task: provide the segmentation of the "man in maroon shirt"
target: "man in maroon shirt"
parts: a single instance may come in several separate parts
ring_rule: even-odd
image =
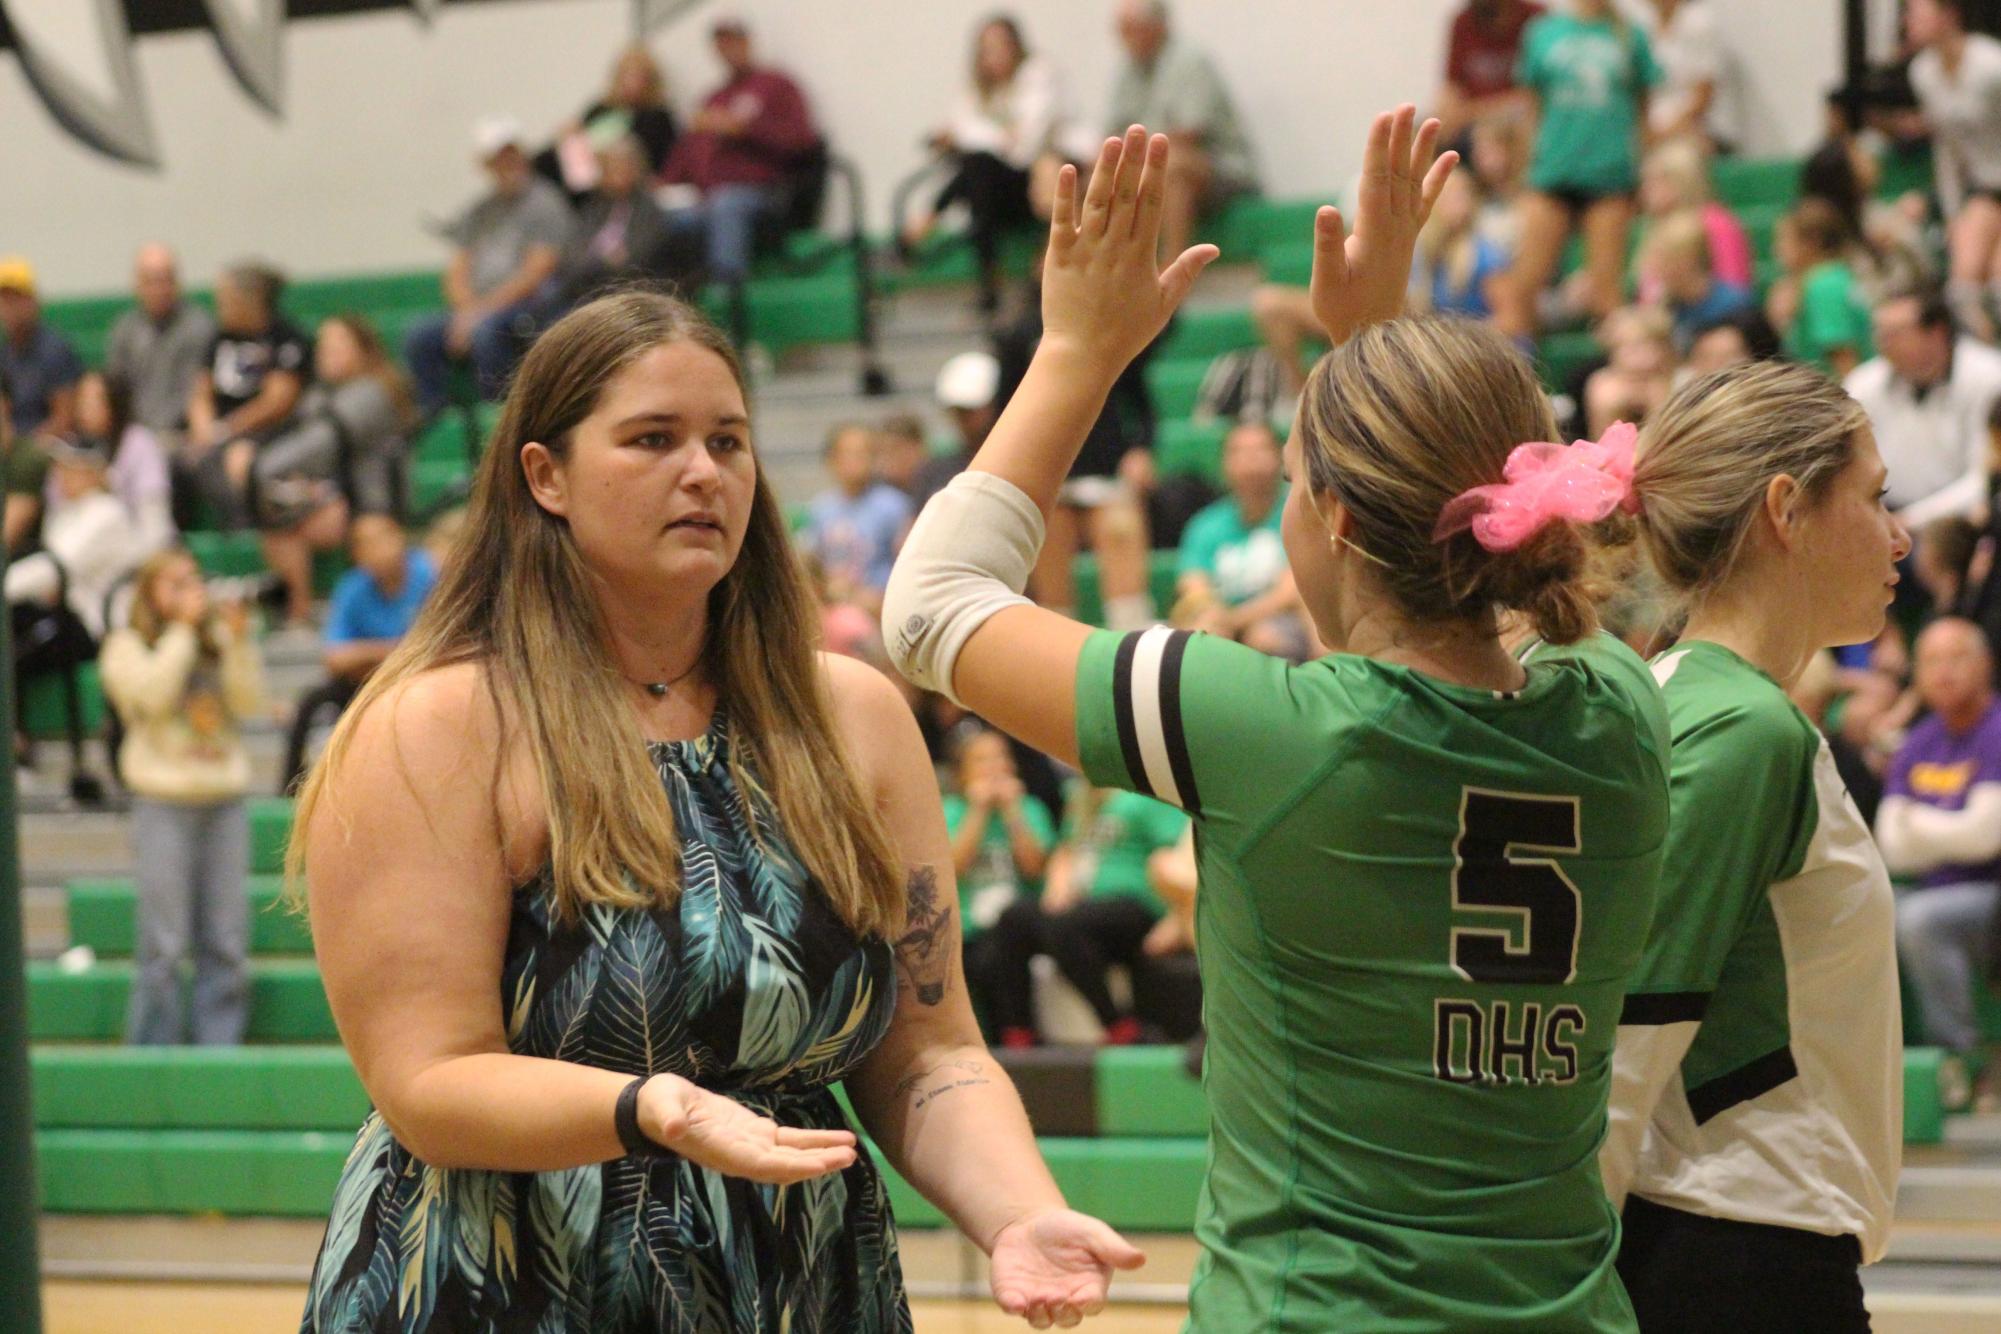
[[[1445,84],[1439,95],[1436,114],[1442,123],[1442,139],[1451,141],[1477,121],[1491,115],[1521,111],[1527,106],[1515,85],[1514,72],[1522,34],[1529,22],[1543,13],[1543,6],[1530,0],[1470,0],[1451,25]]]
[[[799,86],[781,72],[755,66],[749,31],[739,18],[723,18],[711,29],[715,50],[729,71],[725,84],[710,94],[671,154],[661,176],[664,184],[694,187],[701,194],[698,202],[668,210],[669,229],[686,244],[697,238],[704,247],[710,279],[737,284],[748,276],[758,216],[777,205],[781,183],[819,140],[807,104]]]

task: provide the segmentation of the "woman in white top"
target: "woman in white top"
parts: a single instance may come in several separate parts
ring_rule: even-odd
[[[1728,63],[1715,12],[1706,0],[1650,0],[1652,13],[1643,20],[1656,59],[1666,77],[1649,102],[1649,136],[1655,142],[1687,136],[1698,139],[1715,152],[1731,152],[1738,133],[1727,112],[1724,83]]]
[[[1906,37],[1918,52],[1910,66],[1910,79],[1932,138],[1940,208],[1948,222],[1949,294],[1958,317],[1983,337],[1995,327],[1989,309],[2001,280],[2001,40],[1967,31],[1963,0],[1910,0],[1905,13]]]
[[[931,147],[954,160],[955,170],[928,212],[910,222],[903,237],[910,247],[921,243],[935,229],[939,213],[962,202],[970,214],[968,234],[977,255],[982,309],[992,310],[997,303],[996,267],[999,237],[1009,228],[1031,223],[1030,177],[1037,160],[1056,148],[1065,114],[1065,99],[1059,75],[1048,60],[1030,55],[1017,20],[1003,14],[984,21],[975,38],[970,85],[961,95],[947,124],[932,136]]]

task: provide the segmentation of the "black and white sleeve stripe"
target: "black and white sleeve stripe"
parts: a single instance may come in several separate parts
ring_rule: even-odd
[[[1202,814],[1187,743],[1181,701],[1182,668],[1191,632],[1157,627],[1125,636],[1116,649],[1113,674],[1115,716],[1124,763],[1136,791],[1180,807],[1193,816]]]

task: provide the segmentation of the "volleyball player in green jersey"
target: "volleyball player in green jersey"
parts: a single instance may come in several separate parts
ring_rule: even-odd
[[[1397,319],[1418,229],[1452,165],[1406,107],[1371,130],[1355,236],[1330,208],[1316,222],[1315,306],[1336,350],[1311,375],[1287,459],[1295,478],[1282,531],[1303,598],[1333,656],[1297,668],[1221,639],[1157,629],[1126,636],[1091,631],[1019,598],[1061,479],[1116,374],[1158,331],[1214,250],[1199,246],[1159,274],[1154,257],[1166,140],[1136,130],[1105,147],[1079,211],[1074,173],[1060,185],[1044,284],[1045,336],[1026,379],[967,473],[931,502],[904,547],[885,604],[891,651],[903,671],[1107,784],[1149,793],[1194,815],[1201,875],[1197,940],[1204,986],[1212,1152],[1195,1226],[1205,1252],[1190,1294],[1192,1328],[1229,1334],[1268,1330],[1631,1331],[1634,1319],[1613,1270],[1618,1225],[1596,1171],[1619,1007],[1650,918],[1667,821],[1667,720],[1643,662],[1593,628],[1579,527],[1623,500],[1629,481],[1597,453],[1541,444],[1556,426],[1530,368],[1499,333],[1465,322]],[[1515,610],[1561,648],[1525,669],[1500,644],[1497,612]],[[1527,508],[1532,520],[1509,535],[1488,530]],[[1554,519],[1549,504],[1584,500]]]
[[[1734,368],[1689,384],[1650,419],[1640,437],[1635,482],[1640,540],[1661,581],[1688,604],[1682,639],[1654,661],[1673,728],[1671,832],[1656,921],[1622,1018],[1603,1175],[1614,1199],[1626,1202],[1621,1270],[1645,1331],[1806,1329],[1825,1334],[1869,1328],[1857,1266],[1882,1255],[1891,1218],[1902,1143],[1902,1070],[1893,899],[1885,868],[1818,732],[1785,695],[1814,654],[1828,646],[1869,641],[1880,632],[1909,537],[1881,504],[1885,472],[1863,409],[1816,370],[1772,363]]]

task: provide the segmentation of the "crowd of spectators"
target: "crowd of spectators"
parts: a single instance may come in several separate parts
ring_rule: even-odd
[[[1969,29],[1961,0],[1906,0],[1903,98],[1837,90],[1788,204],[1755,216],[1718,194],[1716,168],[1741,146],[1743,59],[1724,45],[1716,0],[1471,0],[1453,17],[1433,108],[1463,158],[1422,235],[1410,307],[1495,324],[1539,356],[1552,335],[1589,337],[1554,388],[1574,436],[1645,418],[1679,383],[1737,361],[1785,357],[1824,367],[1867,408],[1889,473],[1889,503],[1919,538],[1890,631],[1816,666],[1798,690],[1908,887],[1900,920],[1908,973],[1930,1038],[1973,1057],[1981,1043],[1974,997],[2001,940],[2001,757],[1990,645],[2001,631],[1996,468],[2001,448],[2001,41]],[[17,666],[43,671],[105,652],[105,682],[126,735],[120,777],[142,800],[181,802],[175,767],[200,763],[202,800],[230,820],[237,724],[259,703],[241,608],[196,596],[179,532],[254,529],[270,574],[270,621],[319,635],[327,677],[295,713],[283,781],[294,782],[326,728],[414,621],[441,559],[409,536],[408,451],[448,406],[498,395],[533,335],[590,295],[637,277],[742,290],[760,250],[793,224],[827,163],[828,141],[799,82],[761,59],[747,24],[727,16],[711,25],[719,81],[678,115],[656,62],[640,45],[619,53],[604,89],[546,137],[498,115],[473,129],[487,190],[452,223],[438,309],[391,342],[358,314],[302,328],[287,317],[283,275],[250,259],[215,274],[213,310],[185,295],[173,250],[150,243],[134,258],[132,300],[91,369],[44,319],[31,263],[0,258],[0,470]],[[1097,117],[1022,18],[1000,12],[973,30],[963,91],[921,137],[935,180],[895,236],[908,258],[957,233],[972,248],[986,339],[947,361],[935,382],[934,413],[841,423],[825,436],[826,489],[794,509],[799,549],[816,576],[827,646],[879,661],[881,590],[909,522],[986,438],[1042,334],[1032,271],[1020,302],[1006,301],[1007,239],[1045,220],[1058,168],[1088,165],[1102,132],[1141,121],[1173,140],[1162,233],[1170,256],[1262,178],[1251,131],[1216,64],[1156,0],[1113,0],[1120,66]],[[1189,1031],[1194,883],[1182,816],[1143,797],[1096,792],[938,698],[913,695],[946,792],[974,995],[996,1041],[1015,1046],[1085,1030],[1117,1043]],[[1196,413],[1222,441],[1210,479],[1161,473],[1144,355],[1114,391],[1063,492],[1029,588],[1040,602],[1128,628],[1163,618],[1299,661],[1320,653],[1277,536],[1286,490],[1279,449],[1320,336],[1306,286],[1267,283],[1250,298],[1262,351],[1232,353],[1205,379]],[[236,1024],[227,941],[192,1028],[215,1035]],[[1641,648],[1669,630],[1646,597],[1621,598],[1610,614]],[[1936,188],[1885,195],[1884,167],[1929,146]],[[190,828],[159,816],[149,828],[163,867],[188,880]],[[312,582],[317,552],[351,557],[321,625]],[[134,1036],[181,1032],[159,995],[135,990]],[[1066,978],[1079,1003],[1054,1022],[1039,1010],[1037,969]],[[208,946],[161,938],[151,959]]]

